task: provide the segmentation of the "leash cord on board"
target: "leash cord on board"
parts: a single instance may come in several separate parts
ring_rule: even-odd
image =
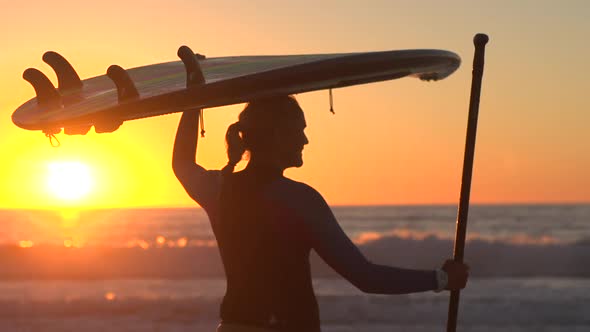
[[[201,133],[201,137],[205,137],[205,132],[204,117],[204,113],[203,109],[200,109],[199,111],[200,123]]]
[[[50,143],[52,147],[60,147],[61,144],[57,137],[53,134],[45,133],[45,135],[49,140]]]
[[[332,89],[329,89],[329,98],[330,108],[330,112],[333,114],[335,114],[335,112],[333,108],[333,96]]]

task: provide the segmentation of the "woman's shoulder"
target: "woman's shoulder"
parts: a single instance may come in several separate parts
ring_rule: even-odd
[[[290,192],[298,193],[303,194],[319,194],[319,192],[310,185],[306,183],[294,180],[286,177],[282,177],[277,183],[277,189],[286,190]]]
[[[313,227],[314,224],[319,224],[323,220],[328,220],[332,215],[331,209],[320,193],[310,185],[305,183],[296,181],[287,178],[283,178],[277,181],[271,186],[267,192],[269,200],[276,206],[286,209],[306,223],[308,226]]]
[[[308,184],[283,177],[272,185],[269,189],[269,194],[278,199],[289,201],[292,204],[304,204],[323,203],[324,200],[321,194],[314,188]]]

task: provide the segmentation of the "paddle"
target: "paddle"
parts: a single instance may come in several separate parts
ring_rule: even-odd
[[[467,130],[462,179],[459,208],[456,228],[456,232],[454,248],[454,260],[458,262],[463,262],[469,204],[473,164],[479,105],[484,63],[485,46],[489,39],[487,35],[483,34],[476,34],[474,38],[475,51],[473,63],[472,81]],[[455,332],[456,330],[460,292],[459,290],[451,292],[449,304],[447,327],[447,332]]]

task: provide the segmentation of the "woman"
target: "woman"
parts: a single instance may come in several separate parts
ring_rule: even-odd
[[[319,332],[320,328],[318,307],[312,286],[309,261],[309,255],[311,248],[337,272],[365,293],[398,294],[418,292],[462,289],[467,282],[468,266],[448,260],[440,270],[411,270],[373,264],[367,260],[339,226],[330,208],[319,193],[309,186],[283,177],[285,168],[303,166],[302,151],[308,140],[304,133],[306,125],[303,112],[294,98],[285,96],[257,100],[249,103],[239,117],[239,121],[229,126],[226,136],[229,161],[222,171],[208,171],[195,163],[198,117],[193,113],[183,113],[178,129],[173,154],[173,170],[189,195],[208,212],[219,247],[227,278],[227,290],[221,306],[221,322],[218,332],[275,331]],[[233,170],[245,151],[249,152],[249,163],[243,171],[233,174]]]

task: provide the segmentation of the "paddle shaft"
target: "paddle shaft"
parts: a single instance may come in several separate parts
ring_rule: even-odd
[[[485,46],[489,39],[487,35],[483,34],[477,34],[474,38],[475,51],[473,63],[472,81],[468,120],[462,179],[459,208],[456,226],[456,233],[454,247],[454,260],[463,263],[470,194],[474,156],[480,96],[484,64]],[[447,332],[456,332],[460,291],[451,291],[449,305],[447,327]]]

